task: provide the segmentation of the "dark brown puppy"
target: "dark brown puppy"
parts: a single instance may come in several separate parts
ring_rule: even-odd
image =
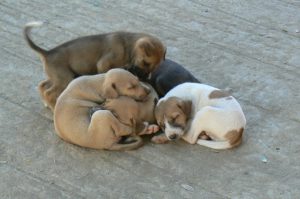
[[[129,68],[133,66],[143,71],[142,77],[149,76],[158,66],[164,58],[166,49],[159,39],[147,34],[142,33],[116,32],[83,37],[69,41],[50,50],[45,50],[33,43],[29,36],[30,29],[35,26],[39,26],[43,23],[37,22],[27,23],[24,29],[24,35],[29,46],[39,54],[43,63],[48,79],[43,81],[39,85],[39,90],[46,106],[49,106],[53,111],[57,98],[66,87],[71,80],[78,76],[82,75],[102,73],[106,72],[110,69],[115,68]]]
[[[165,59],[159,66],[152,74],[151,79],[147,82],[151,84],[151,86],[155,89],[159,96],[159,97],[163,97],[167,92],[176,86],[183,83],[188,82],[200,83],[200,81],[196,78],[187,70],[184,67],[177,63],[169,59]]]

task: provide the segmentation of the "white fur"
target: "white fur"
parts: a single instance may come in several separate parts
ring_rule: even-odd
[[[24,26],[29,27],[35,27],[43,25],[43,22],[41,21],[33,21],[28,23]]]
[[[183,130],[181,128],[175,127],[174,127],[168,123],[167,119],[166,118],[164,122],[165,124],[165,133],[168,139],[170,140],[170,138],[169,137],[174,134],[175,134],[180,137],[184,134]]]
[[[231,96],[229,100],[227,97],[211,99],[210,100],[209,96],[212,92],[219,89],[206,85],[197,83],[184,83],[177,86],[168,92],[164,97],[159,100],[158,104],[163,101],[170,97],[178,97],[184,100],[188,100],[192,101],[192,110],[190,122],[190,128],[184,134],[182,137],[184,140],[191,144],[197,144],[216,149],[224,149],[232,147],[229,142],[225,137],[228,132],[234,130],[240,130],[241,128],[245,128],[246,123],[246,119],[241,108],[241,107],[234,97]],[[203,140],[197,139],[202,131],[205,131],[212,140]],[[169,134],[174,133],[173,129],[167,128],[165,130],[166,135],[171,135]],[[165,119],[166,128],[168,125]]]

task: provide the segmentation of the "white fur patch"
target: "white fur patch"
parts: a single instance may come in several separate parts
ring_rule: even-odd
[[[25,25],[26,26],[30,27],[34,27],[43,25],[43,22],[41,21],[32,21],[34,22],[30,22]]]
[[[179,137],[178,138],[183,136],[184,132],[181,128],[177,127],[174,127],[168,123],[168,122],[165,118],[165,133],[168,139],[170,140],[169,137],[170,136],[174,134],[175,134]]]

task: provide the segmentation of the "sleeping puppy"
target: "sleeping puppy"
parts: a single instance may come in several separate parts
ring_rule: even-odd
[[[51,110],[53,110],[58,96],[66,87],[70,81],[79,76],[91,74],[104,73],[113,68],[126,68],[133,67],[132,71],[139,70],[140,78],[144,78],[151,75],[151,74],[158,66],[164,58],[166,50],[160,40],[150,35],[143,33],[117,32],[82,37],[69,41],[50,50],[45,50],[38,46],[30,39],[29,34],[32,27],[41,25],[41,22],[31,22],[26,25],[24,29],[24,36],[29,46],[39,54],[44,66],[44,69],[48,77],[48,79],[41,82],[38,87],[42,98],[46,106],[49,106]]]
[[[138,78],[126,70],[120,69],[111,69],[108,73],[89,76],[82,76],[73,80],[62,93],[58,99],[54,111],[54,123],[57,135],[66,141],[80,146],[97,149],[118,150],[129,150],[134,149],[142,145],[142,141],[140,137],[134,136],[134,143],[119,143],[122,136],[128,136],[133,135],[134,131],[131,125],[121,123],[109,110],[96,110],[90,118],[90,112],[93,107],[97,107],[107,99],[116,98],[120,96],[127,96],[139,101],[143,101],[147,100],[148,96],[151,91],[150,88],[138,81]]]
[[[153,73],[149,81],[148,81],[154,88],[157,92],[159,96],[159,97],[163,97],[167,92],[176,86],[183,83],[187,82],[191,82],[200,83],[198,79],[197,79],[187,70],[182,66],[175,62],[169,59],[165,59]]]
[[[240,106],[236,99],[226,92],[207,85],[195,83],[185,83],[180,85],[179,85],[168,92],[166,96],[160,99],[155,110],[155,115],[158,125],[164,130],[165,134],[153,137],[152,140],[157,143],[162,143],[168,140],[175,140],[181,138],[191,144],[197,144],[215,149],[228,149],[239,145],[242,141],[242,136],[246,123],[246,119]]]
[[[146,99],[142,101],[137,101],[127,96],[123,96],[116,98],[111,99],[107,99],[104,104],[101,105],[102,109],[108,110],[112,112],[119,121],[124,124],[130,126],[135,130],[134,134],[138,135],[151,134],[157,132],[160,128],[155,124],[156,122],[154,115],[154,111],[158,98],[157,94],[153,88],[149,85],[146,85],[152,90]]]

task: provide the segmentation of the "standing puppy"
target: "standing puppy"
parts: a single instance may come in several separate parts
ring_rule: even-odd
[[[194,143],[215,149],[228,149],[239,145],[242,141],[242,136],[246,123],[246,119],[240,106],[236,99],[226,92],[207,85],[194,83],[184,83],[170,90],[165,97],[160,99],[155,110],[155,116],[159,125],[164,131],[166,135],[153,137],[153,142],[160,143],[170,140],[174,140],[181,138],[191,144],[196,144]]]
[[[48,79],[43,81],[39,85],[39,91],[44,101],[45,105],[50,107],[51,110],[53,110],[58,96],[66,87],[71,80],[78,76],[90,74],[104,73],[113,68],[121,67],[124,68],[129,68],[133,66],[133,70],[138,70],[141,78],[148,76],[154,71],[165,57],[165,48],[159,39],[147,34],[143,33],[117,32],[88,36],[69,41],[50,50],[45,50],[38,46],[30,39],[29,34],[32,27],[41,25],[43,23],[37,22],[27,23],[24,29],[24,35],[29,46],[39,54],[43,63]]]
[[[90,117],[90,113],[93,108],[98,106],[107,99],[114,98],[121,96],[127,96],[137,100],[146,100],[151,90],[143,84],[141,84],[135,76],[129,72],[122,69],[111,69],[108,73],[89,76],[82,76],[72,81],[58,98],[54,111],[54,123],[57,135],[66,141],[81,146],[97,149],[120,150],[130,150],[141,146],[142,142],[141,137],[135,137],[135,142],[126,144],[119,143],[122,136],[131,136],[134,132],[132,126],[121,123],[109,110],[97,110]]]

